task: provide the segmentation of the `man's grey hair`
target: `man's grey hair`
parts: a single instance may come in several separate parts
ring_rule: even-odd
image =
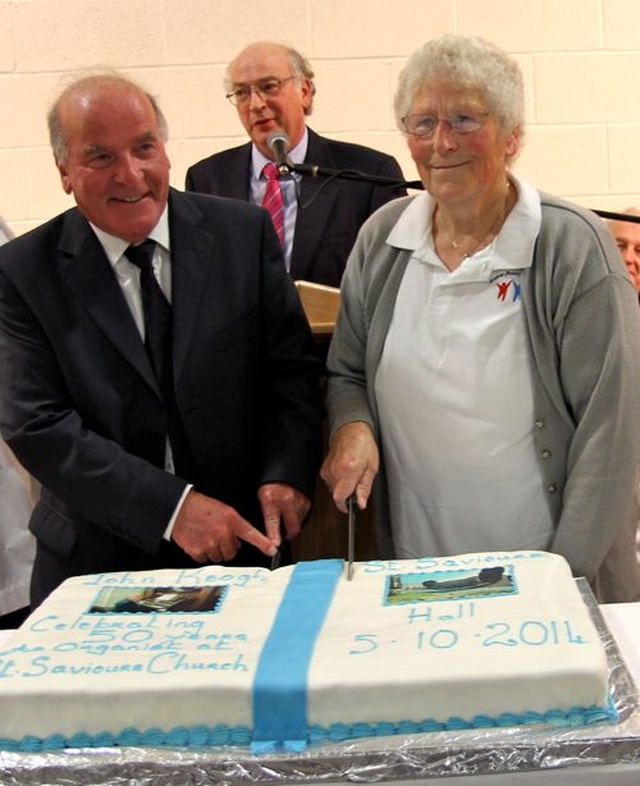
[[[133,80],[114,71],[108,71],[104,70],[74,78],[55,100],[50,109],[47,116],[50,143],[56,162],[66,164],[68,157],[68,141],[66,137],[60,115],[60,107],[63,102],[75,95],[79,96],[102,86],[119,86],[140,92],[149,100],[155,115],[163,141],[168,140],[168,124],[155,96],[154,96]]]

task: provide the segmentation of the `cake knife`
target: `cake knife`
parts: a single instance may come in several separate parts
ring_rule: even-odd
[[[354,531],[355,527],[355,494],[351,494],[347,499],[348,519],[348,550],[347,581],[351,581],[353,577],[354,553],[354,541],[355,535]]]

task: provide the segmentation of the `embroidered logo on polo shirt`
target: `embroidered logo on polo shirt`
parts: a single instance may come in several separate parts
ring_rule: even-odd
[[[496,282],[497,292],[497,300],[503,302],[515,302],[521,299],[521,286],[519,282],[512,278]]]
[[[499,302],[506,303],[513,303],[522,299],[521,285],[518,279],[522,271],[515,269],[506,269],[494,270],[494,274],[490,277],[490,282],[496,285],[496,297]]]

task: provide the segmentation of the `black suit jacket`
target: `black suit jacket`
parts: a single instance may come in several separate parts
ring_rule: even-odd
[[[294,287],[284,270],[280,248],[266,211],[240,202],[171,191],[169,199],[172,273],[173,362],[176,398],[194,463],[193,477],[178,478],[163,471],[166,413],[145,349],[109,262],[88,222],[75,208],[0,248],[0,424],[4,437],[22,463],[42,484],[42,497],[29,525],[39,541],[33,582],[35,604],[67,575],[115,570],[132,570],[194,564],[174,545],[161,538],[188,480],[200,491],[228,503],[256,525],[262,525],[256,490],[263,482],[285,481],[311,497],[321,454],[320,426],[322,414],[316,393],[319,368],[308,326]],[[237,561],[256,565],[262,555],[245,545]]]
[[[302,206],[310,203],[308,207],[298,209],[292,252],[290,275],[297,280],[301,279],[339,287],[346,261],[361,225],[371,213],[391,199],[406,193],[404,188],[375,185],[346,179],[303,176],[299,198]],[[210,156],[190,167],[186,176],[186,189],[195,191],[250,201],[249,177],[251,162],[251,143]],[[331,140],[320,136],[309,129],[309,141],[305,162],[333,170],[362,172],[366,174],[404,180],[402,171],[393,157],[363,146]]]

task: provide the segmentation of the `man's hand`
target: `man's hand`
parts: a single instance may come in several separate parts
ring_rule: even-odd
[[[258,491],[258,497],[261,505],[267,536],[275,547],[281,546],[280,522],[284,523],[287,540],[293,540],[300,534],[302,523],[310,508],[311,502],[306,496],[296,489],[286,484],[278,483],[268,483],[261,486]]]
[[[340,511],[347,513],[346,499],[355,493],[359,509],[365,509],[371,492],[372,485],[379,468],[379,452],[370,427],[362,421],[356,421],[343,426],[334,433],[331,440],[328,453],[323,463],[320,474],[330,490],[334,502]]]
[[[177,516],[171,536],[175,543],[195,561],[202,564],[209,562],[216,563],[233,559],[240,547],[242,541],[252,544],[266,555],[273,556],[277,548],[272,541],[243,518],[231,506],[192,490],[187,495]]]

